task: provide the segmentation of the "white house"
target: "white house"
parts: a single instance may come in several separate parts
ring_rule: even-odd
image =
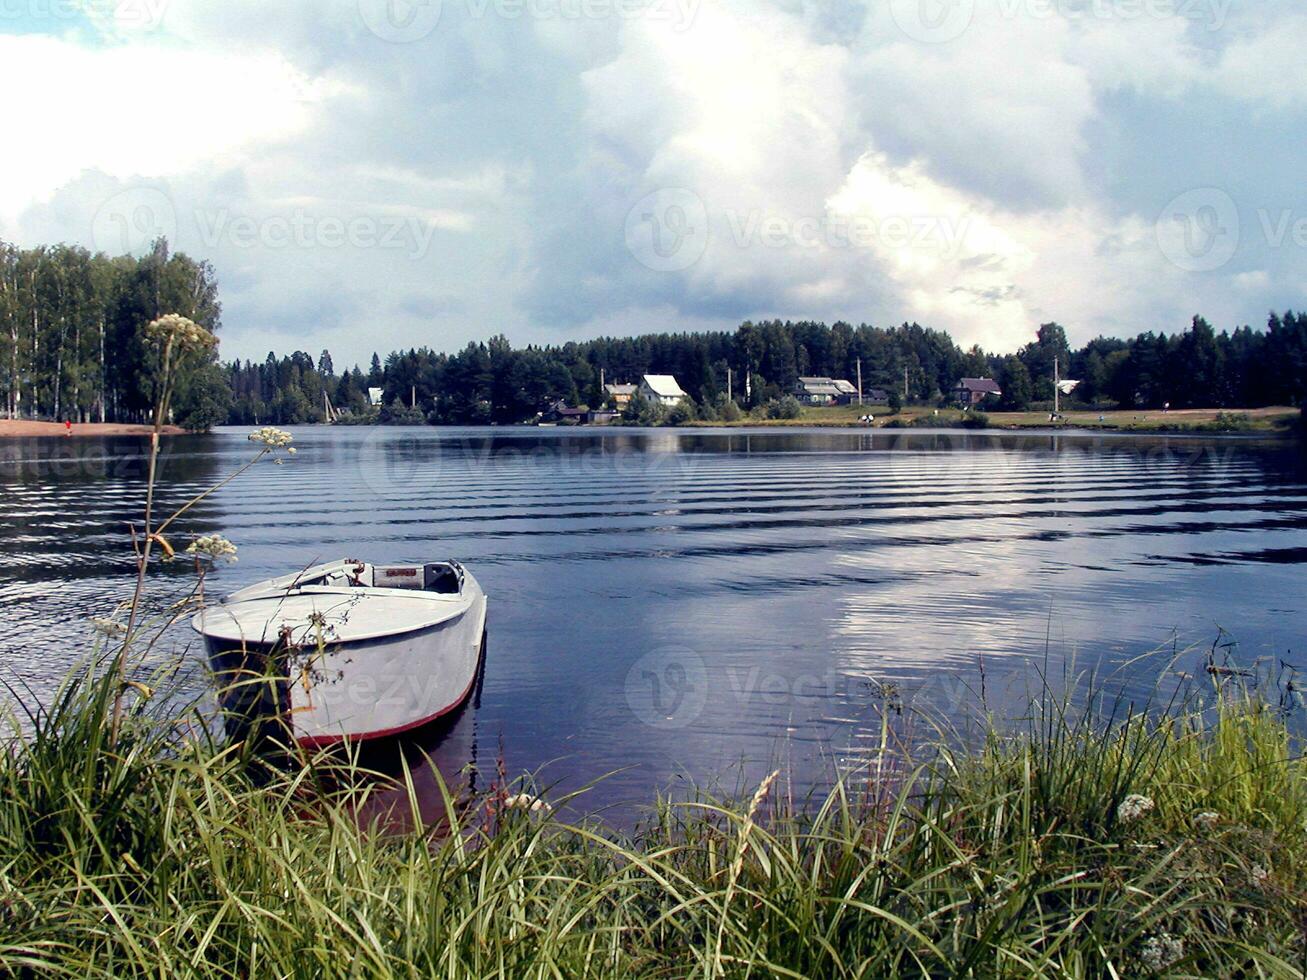
[[[815,405],[828,405],[834,402],[842,391],[830,377],[800,377],[797,382],[793,393],[799,399]]]
[[[690,396],[682,390],[674,377],[669,375],[644,375],[639,388],[639,393],[642,398],[669,406],[673,406]]]

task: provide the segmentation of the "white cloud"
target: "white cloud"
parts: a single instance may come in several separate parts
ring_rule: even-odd
[[[1307,66],[1301,54],[1307,45],[1307,16],[1293,16],[1276,23],[1272,28],[1251,36],[1238,38],[1225,48],[1211,82],[1212,87],[1227,95],[1239,97],[1263,109],[1307,108]]]
[[[224,290],[227,354],[261,356],[268,346],[339,346],[338,363],[367,358],[371,350],[424,343],[449,349],[501,328],[520,343],[617,330],[729,327],[749,316],[924,322],[997,349],[1021,343],[1041,320],[1059,319],[1080,339],[1096,332],[1179,327],[1199,308],[1221,323],[1273,305],[1303,281],[1304,257],[1288,247],[1268,254],[1250,234],[1229,266],[1196,276],[1162,258],[1151,223],[1169,199],[1190,188],[1245,181],[1284,201],[1300,182],[1301,156],[1286,142],[1283,163],[1250,155],[1232,171],[1227,149],[1262,119],[1271,127],[1307,106],[1307,83],[1296,54],[1307,42],[1307,20],[1283,5],[1204,24],[1172,16],[1066,16],[1039,0],[977,0],[975,16],[957,39],[933,45],[908,38],[883,2],[800,3],[787,0],[658,1],[668,16],[566,18],[498,15],[496,5],[445,0],[439,24],[413,44],[391,43],[369,33],[355,1],[172,0],[157,31],[119,24],[97,45],[74,37],[0,36],[0,83],[29,97],[10,100],[8,130],[26,137],[0,161],[0,236],[93,243],[94,218],[107,199],[164,196],[179,247],[215,261]],[[688,263],[660,273],[627,247],[631,206],[668,187],[693,195],[708,222]],[[281,244],[280,230],[302,212],[316,221],[409,222],[405,248]],[[1176,106],[1249,121],[1178,158],[1152,159],[1178,137]],[[1096,9],[1135,11],[1125,0]]]
[[[315,108],[336,89],[321,80],[311,80],[275,56],[184,49],[146,42],[108,47],[87,47],[68,40],[38,35],[0,35],[0,89],[25,96],[6,99],[6,125],[11,133],[25,135],[0,156],[0,216],[13,220],[19,210],[45,198],[83,171],[92,169],[118,176],[162,177],[235,160],[240,149],[256,142],[291,140],[304,128]]]
[[[1252,270],[1235,275],[1233,281],[1236,288],[1242,291],[1256,295],[1265,291],[1271,284],[1269,273],[1265,270]]]

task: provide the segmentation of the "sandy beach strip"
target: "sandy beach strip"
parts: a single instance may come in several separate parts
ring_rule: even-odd
[[[0,438],[51,437],[129,436],[148,436],[152,430],[152,426],[145,424],[102,423],[74,423],[69,431],[63,422],[53,422],[29,420],[10,420],[0,419]],[[163,426],[162,434],[169,435],[183,434],[185,430],[176,426]]]

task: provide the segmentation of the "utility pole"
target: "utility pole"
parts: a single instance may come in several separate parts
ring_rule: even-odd
[[[727,370],[728,392],[728,401],[733,400],[733,386],[732,369],[728,366]]]
[[[903,397],[905,402],[908,401],[909,393],[909,374],[908,367],[905,363],[904,367],[903,384]]]
[[[862,383],[861,360],[859,357],[857,360],[857,379],[858,403],[861,407],[864,403],[863,400]]]
[[[605,390],[605,369],[601,366],[600,370],[600,374],[599,385],[601,393]]]
[[[414,384],[411,388],[411,408],[416,408],[416,389]]]
[[[1059,355],[1055,354],[1054,361],[1054,415],[1059,414],[1060,406],[1060,374]]]

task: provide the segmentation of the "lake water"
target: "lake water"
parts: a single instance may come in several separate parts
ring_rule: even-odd
[[[1043,664],[1115,671],[1141,697],[1159,680],[1159,657],[1120,667],[1149,649],[1213,643],[1222,627],[1238,641],[1241,660],[1307,661],[1307,464],[1292,444],[1239,439],[828,430],[436,429],[302,428],[293,430],[299,454],[280,467],[265,461],[194,509],[171,537],[219,531],[239,545],[240,562],[217,570],[208,587],[217,593],[321,560],[459,558],[491,596],[489,650],[480,700],[429,746],[446,772],[475,762],[483,781],[501,757],[511,772],[530,770],[570,788],[615,770],[589,798],[595,806],[642,800],[685,779],[732,788],[787,763],[796,792],[863,758],[877,744],[887,683],[901,700],[952,719],[976,712],[982,690],[994,711],[1013,710]],[[88,647],[88,616],[108,614],[129,592],[133,569],[126,523],[140,514],[145,470],[141,439],[18,440],[0,445],[0,669],[35,700],[47,696]],[[253,453],[242,429],[167,441],[162,471],[164,503],[181,501],[221,478]],[[157,604],[184,591],[189,569],[179,561],[160,570],[152,593]],[[191,688],[204,690],[199,648],[185,629],[172,642],[189,646]]]

